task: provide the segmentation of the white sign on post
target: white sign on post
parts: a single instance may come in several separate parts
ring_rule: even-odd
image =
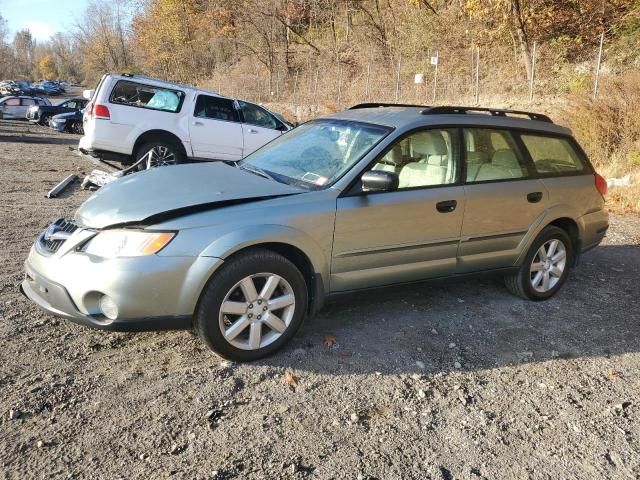
[[[414,83],[417,84],[423,84],[424,82],[424,74],[422,73],[416,73],[414,79]]]
[[[433,57],[431,57],[430,62],[431,65],[438,65],[439,61],[439,57],[437,56]]]

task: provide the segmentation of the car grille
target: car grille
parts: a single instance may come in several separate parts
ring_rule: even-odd
[[[41,236],[39,240],[40,245],[45,252],[52,253],[56,253],[70,235],[78,229],[78,227],[73,221],[64,219],[61,218],[52,223]]]

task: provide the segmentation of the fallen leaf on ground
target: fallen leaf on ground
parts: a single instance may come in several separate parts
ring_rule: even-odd
[[[622,377],[622,372],[614,369],[612,368],[611,367],[608,371],[609,377],[612,378],[618,378]]]
[[[285,382],[293,391],[298,385],[298,379],[291,370],[287,370],[285,374]]]
[[[332,346],[336,344],[337,342],[335,336],[327,335],[325,336],[323,336],[321,340],[321,343],[326,346]]]

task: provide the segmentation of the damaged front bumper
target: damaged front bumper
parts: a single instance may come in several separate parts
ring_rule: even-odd
[[[36,241],[25,264],[25,278],[20,287],[20,291],[38,306],[53,315],[65,318],[80,324],[106,330],[125,331],[158,330],[190,328],[192,317],[201,291],[210,273],[221,264],[222,260],[212,257],[172,257],[156,255],[122,258],[104,259],[78,251],[77,247],[94,233],[79,229],[74,231],[56,252],[49,253],[42,247],[44,234]],[[107,316],[103,306],[104,297],[115,307],[116,314]]]
[[[191,329],[191,315],[183,315],[129,319],[120,319],[110,320],[102,315],[94,315],[84,314],[78,310],[65,287],[49,280],[33,271],[27,263],[25,279],[19,287],[20,292],[26,297],[48,313],[60,317],[70,320],[81,325],[111,331],[146,331],[184,329]]]

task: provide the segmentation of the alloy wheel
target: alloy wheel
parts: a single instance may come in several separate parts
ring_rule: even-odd
[[[173,165],[176,163],[176,158],[174,152],[167,147],[162,145],[157,145],[152,148],[145,154],[146,158],[146,168],[149,169],[155,167]]]
[[[560,280],[565,270],[567,258],[567,252],[566,247],[562,241],[558,239],[551,239],[542,244],[534,256],[530,268],[530,282],[534,290],[540,293],[545,293],[553,289]]]
[[[224,337],[232,346],[245,350],[255,350],[263,348],[277,340],[288,328],[294,316],[296,300],[294,292],[290,284],[284,278],[272,273],[261,273],[247,276],[233,286],[225,296],[220,308],[219,317],[219,326]]]
[[[84,134],[82,122],[74,122],[73,124],[72,122],[71,128],[72,132],[76,134]]]

